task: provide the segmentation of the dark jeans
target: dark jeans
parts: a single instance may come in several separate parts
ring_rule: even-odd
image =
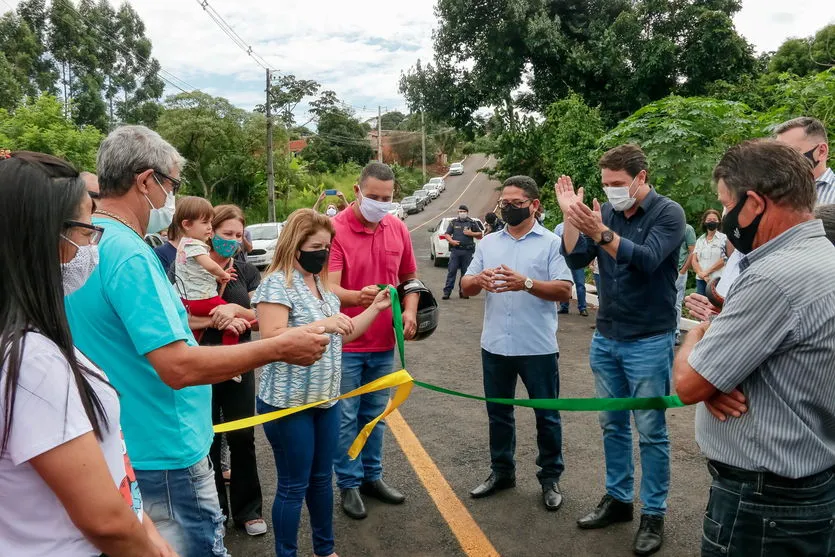
[[[582,311],[587,308],[586,299],[585,276],[585,268],[571,270],[572,278],[577,294],[577,303],[578,311]],[[569,302],[561,302],[560,307],[563,311],[568,311],[569,307]]]
[[[708,467],[713,479],[707,508],[704,518],[701,555],[721,557],[748,556],[766,557],[835,556],[835,474],[832,469],[804,478],[794,480],[763,473],[745,471],[710,460]]]
[[[453,247],[450,251],[450,255],[448,267],[448,272],[445,286],[443,291],[445,295],[449,295],[454,288],[457,276],[460,270],[461,277],[463,278],[472,260],[474,254],[474,250],[466,250]],[[459,281],[459,291],[460,289],[460,279]]]
[[[230,451],[232,473],[228,498],[221,467],[221,434],[215,435],[210,454],[214,469],[216,484],[220,506],[227,518],[231,516],[235,524],[242,527],[247,521],[262,518],[262,496],[256,461],[254,427],[225,433]],[[255,375],[253,371],[242,374],[240,383],[230,380],[212,386],[213,392],[212,405],[213,423],[220,423],[222,414],[224,422],[255,416]]]
[[[489,398],[514,398],[518,376],[522,378],[530,399],[556,399],[559,394],[558,354],[526,356],[504,356],[493,354],[482,349],[483,376],[485,396]],[[514,407],[509,405],[487,403],[492,471],[499,476],[515,476],[514,454],[516,445]],[[562,440],[561,419],[558,411],[536,409],[535,413],[537,428],[537,442],[539,453],[536,463],[540,468],[537,476],[543,485],[558,481],[565,468],[561,451]]]
[[[334,550],[332,469],[339,435],[340,409],[338,404],[329,408],[313,408],[264,424],[264,431],[274,453],[277,476],[277,490],[272,511],[272,518],[275,536],[275,548],[277,557],[295,557],[297,553],[297,540],[302,504],[306,500],[310,518],[314,553],[318,556],[329,556]],[[257,404],[259,414],[279,410],[258,399]]]
[[[702,295],[706,295],[707,281],[702,280],[700,279],[696,279],[696,293]]]

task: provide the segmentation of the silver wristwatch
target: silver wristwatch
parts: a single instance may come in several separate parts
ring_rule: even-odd
[[[533,280],[529,277],[525,279],[524,283],[524,287],[525,291],[529,292],[533,289],[534,284]]]

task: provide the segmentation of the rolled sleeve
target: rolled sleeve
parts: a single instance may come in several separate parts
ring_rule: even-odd
[[[739,385],[771,355],[784,349],[793,342],[799,319],[784,292],[768,278],[758,275],[740,275],[734,284],[721,313],[715,318],[703,339],[696,344],[687,361],[693,369],[720,391],[729,392]]]
[[[565,247],[564,240],[560,237],[560,253],[564,258],[566,264],[569,269],[582,269],[589,265],[589,263],[597,257],[599,248],[591,239],[580,233],[574,249],[570,254],[566,252]]]

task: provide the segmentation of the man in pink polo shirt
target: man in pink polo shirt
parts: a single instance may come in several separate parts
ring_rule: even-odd
[[[389,214],[394,191],[394,174],[388,165],[373,161],[362,170],[358,185],[354,186],[357,200],[331,220],[337,233],[332,242],[329,264],[329,278],[331,289],[340,299],[344,313],[353,318],[370,305],[379,291],[379,284],[397,285],[406,280],[417,277],[415,258],[408,229],[399,219]],[[385,409],[389,395],[386,390],[340,401],[341,417],[338,451],[334,467],[341,494],[343,511],[351,518],[361,519],[367,516],[361,493],[391,504],[400,504],[406,499],[399,491],[387,485],[382,479],[382,453],[384,426],[382,421],[374,428],[359,458],[351,462],[347,455],[348,448],[361,429]],[[341,391],[346,393],[393,371],[395,339],[393,331],[391,309],[381,314],[365,334],[343,348]],[[411,294],[403,300],[404,337],[408,339],[415,335],[418,294]]]

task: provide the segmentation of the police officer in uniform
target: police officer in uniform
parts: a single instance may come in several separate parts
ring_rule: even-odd
[[[453,220],[447,228],[445,236],[450,246],[450,254],[447,278],[443,294],[443,299],[448,300],[454,287],[459,270],[463,278],[469,266],[475,250],[475,239],[483,237],[483,229],[479,222],[469,217],[467,205],[460,205],[458,211],[458,218]],[[469,298],[461,292],[459,282],[459,296],[464,299]]]

